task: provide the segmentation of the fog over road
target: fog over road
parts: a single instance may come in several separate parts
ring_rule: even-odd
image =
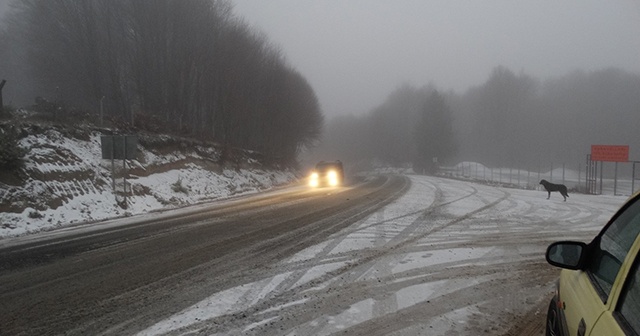
[[[91,334],[320,335],[343,334],[356,335],[541,334],[546,307],[559,271],[544,262],[544,250],[552,241],[568,239],[588,240],[601,228],[625,197],[573,195],[564,203],[559,196],[546,200],[546,192],[510,189],[434,177],[391,175],[366,177],[364,182],[341,188],[313,190],[300,187],[159,215],[150,215],[123,226],[115,222],[89,227],[81,227],[35,236],[0,240],[0,331],[4,334]]]

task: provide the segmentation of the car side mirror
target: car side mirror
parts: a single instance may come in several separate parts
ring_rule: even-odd
[[[568,269],[577,270],[583,269],[584,261],[587,249],[587,245],[583,242],[565,241],[557,242],[552,244],[547,248],[546,259],[548,263],[554,266]]]

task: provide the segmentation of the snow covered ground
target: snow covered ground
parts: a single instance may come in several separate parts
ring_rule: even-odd
[[[413,175],[411,190],[400,199],[321,243],[277,265],[278,274],[217,293],[140,333],[146,335],[218,334],[223,335],[329,335],[339,332],[354,334],[451,335],[504,334],[526,315],[538,315],[541,329],[546,310],[531,310],[548,302],[558,270],[546,264],[543,257],[546,246],[553,241],[570,239],[588,241],[598,232],[626,197],[571,194],[567,203],[557,194],[546,200],[546,192],[503,188],[447,179]]]
[[[570,239],[588,241],[598,232],[618,207],[626,200],[626,196],[594,196],[571,193],[566,203],[556,192],[548,201],[544,191],[515,189],[444,178],[410,175],[412,188],[400,199],[319,244],[275,265],[276,274],[210,295],[198,303],[142,331],[140,335],[178,335],[195,333],[229,335],[328,335],[343,331],[352,334],[417,334],[440,335],[505,334],[526,315],[539,315],[542,322],[546,311],[537,309],[548,300],[558,271],[544,262],[544,251],[550,242]],[[128,180],[129,195],[126,209],[121,207],[122,193],[111,189],[111,161],[101,159],[99,133],[90,132],[87,137],[68,137],[55,130],[48,130],[42,134],[32,134],[22,140],[21,146],[29,149],[25,169],[30,175],[23,186],[0,185],[0,199],[26,199],[32,206],[10,203],[22,211],[0,211],[0,237],[25,234],[83,222],[138,215],[161,209],[173,208],[265,190],[297,180],[294,173],[259,168],[248,164],[233,167],[211,164],[219,153],[205,148],[167,152],[141,146],[141,159],[127,162],[131,173]],[[96,225],[124,225],[127,221],[115,219]],[[120,179],[116,190],[123,187]]]
[[[31,134],[20,141],[20,146],[26,149],[24,173],[27,177],[22,185],[9,185],[0,182],[0,204],[5,204],[10,209],[0,212],[0,238],[42,231],[67,225],[141,214],[257,192],[297,181],[294,171],[265,168],[249,159],[241,164],[233,165],[216,163],[220,154],[215,148],[196,145],[167,151],[160,146],[153,148],[139,144],[139,160],[127,160],[128,177],[126,209],[122,205],[124,201],[122,160],[115,160],[116,189],[112,188],[111,160],[102,160],[100,132],[93,130],[73,130],[67,135],[63,129],[49,128],[33,130],[33,126],[27,131]]]

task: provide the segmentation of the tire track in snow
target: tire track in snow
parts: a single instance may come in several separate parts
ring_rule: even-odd
[[[266,287],[274,285],[269,282],[255,283],[257,287],[246,292],[241,296],[231,315],[220,316],[175,330],[168,334],[179,334],[191,331],[222,332],[229,335],[240,334],[280,334],[291,328],[302,334],[313,333],[328,321],[314,321],[318,311],[323,311],[325,316],[331,316],[333,312],[338,313],[348,308],[353,302],[335,307],[313,299],[327,292],[333,295],[326,299],[330,302],[347,293],[355,287],[377,291],[384,282],[376,284],[375,281],[362,279],[372,268],[382,265],[385,273],[381,274],[386,282],[394,281],[393,269],[420,240],[453,225],[461,223],[479,213],[492,208],[509,197],[509,193],[503,191],[492,201],[483,201],[481,206],[451,220],[450,214],[440,212],[447,206],[478,194],[478,190],[474,186],[463,195],[448,201],[443,198],[443,190],[432,181],[430,181],[439,196],[434,198],[430,205],[421,209],[385,220],[383,214],[375,214],[373,223],[342,231],[334,236],[313,258],[289,263],[279,266],[282,274],[287,271],[292,272],[272,290],[254,303],[255,297],[261,295]],[[382,233],[374,242],[374,247],[352,251],[336,252],[336,248],[345,243],[350,235],[366,233],[372,230]],[[318,265],[326,265],[343,260],[343,266],[302,284],[298,284],[304,275]],[[396,220],[400,221],[416,215],[419,217],[398,232],[387,226]],[[268,324],[272,325],[282,323],[285,329],[271,328],[267,332],[259,326]],[[299,308],[303,306],[314,305],[307,314]],[[439,274],[430,268],[421,271],[422,275],[431,273]],[[384,314],[388,312],[382,303],[379,313]],[[371,294],[378,301],[383,301],[383,297]],[[392,233],[391,238],[387,238],[387,233]],[[255,325],[255,330],[247,327]],[[292,302],[300,303],[288,305]],[[429,220],[429,225],[424,225]]]
[[[408,190],[411,184],[409,178],[396,176],[377,180],[384,180],[370,193],[370,200],[359,207],[356,213],[350,210],[346,212],[349,216],[337,216],[340,222],[331,222],[333,217],[323,220],[327,225],[318,225],[323,228],[322,231],[329,231],[334,227],[338,227],[344,223],[354,222],[364,214],[380,207],[396,199]],[[237,300],[236,308],[241,307],[236,314],[241,314],[245,316],[253,314],[261,309],[263,310],[269,307],[276,306],[280,303],[285,304],[287,297],[282,295],[285,291],[298,281],[303,275],[309,271],[309,267],[300,271],[293,272],[283,280],[278,282],[274,289],[264,294],[264,298],[255,299],[255,293],[264,293],[263,289],[267,286],[274,285],[269,282],[265,286],[263,280],[250,284],[254,286],[262,286],[262,289],[251,289],[240,296]],[[167,333],[172,335],[174,331],[180,333],[188,331],[198,330],[212,319],[208,319],[202,322],[191,324]],[[378,192],[391,185],[400,185],[401,187],[393,194],[381,199],[374,197]],[[314,236],[321,235],[315,231],[310,237],[308,234],[301,238],[305,240],[312,240]],[[292,239],[299,237],[300,233],[289,233],[284,236],[290,236],[284,240]],[[290,271],[282,268],[280,272],[275,274],[283,274]],[[313,284],[318,282],[314,280],[311,285],[306,284],[301,287],[313,286]],[[226,309],[226,311],[234,311],[231,309]]]
[[[599,218],[598,208],[586,215],[579,206],[567,205],[540,207],[533,202],[521,201],[510,200],[511,192],[482,186],[477,199],[484,205],[452,219],[443,203],[433,202],[426,208],[411,212],[413,216],[433,210],[431,215],[439,218],[428,227],[420,225],[421,231],[406,227],[399,231],[392,227],[394,220],[407,220],[409,214],[385,220],[384,213],[375,213],[372,218],[373,223],[341,231],[312,258],[293,261],[281,266],[281,270],[305,272],[314,266],[343,262],[344,266],[300,285],[284,286],[269,294],[270,298],[232,313],[207,320],[195,326],[170,333],[175,334],[197,330],[204,333],[222,333],[232,335],[332,334],[341,330],[352,334],[409,333],[428,333],[429,327],[453,311],[478,315],[475,323],[487,315],[496,316],[498,323],[489,332],[494,334],[500,331],[501,325],[512,323],[511,319],[519,316],[517,311],[507,313],[508,318],[499,317],[505,312],[496,310],[485,303],[496,299],[495,287],[499,286],[507,293],[519,292],[522,286],[533,287],[548,283],[558,274],[549,270],[536,251],[522,252],[517,249],[530,242],[557,238],[557,232],[538,232],[541,228],[553,226],[554,213],[568,221],[578,221],[582,218]],[[511,254],[485,253],[477,257],[449,261],[393,272],[393,266],[402,265],[405,259],[416,258],[411,253],[429,254],[458,248],[457,254],[465,251],[466,246],[490,250],[497,248],[511,250]],[[442,295],[420,301],[413,305],[400,307],[396,300],[391,313],[376,307],[376,302],[390,302],[396,294],[409,288],[421,286],[433,292],[441,291]],[[349,240],[348,236],[358,234],[362,237],[375,232],[373,247],[357,250],[335,251]],[[366,277],[374,266],[387,267],[375,277]],[[475,279],[468,276],[481,278],[470,286],[461,284],[455,279]],[[461,234],[460,228],[474,230],[452,240],[450,233]],[[468,326],[459,326],[454,331],[464,334],[470,334]],[[533,225],[518,228],[523,215],[529,217],[523,223]],[[370,316],[359,320],[357,314],[359,309]],[[396,242],[403,231],[409,236],[407,240]],[[505,303],[513,303],[520,297],[505,297]],[[510,277],[515,272],[523,281],[511,281]],[[524,300],[540,300],[545,298],[524,296]],[[260,283],[261,288],[267,288],[268,284]],[[503,235],[509,235],[509,240],[505,242]],[[491,223],[498,218],[501,222]],[[482,233],[489,226],[489,232]],[[415,219],[409,226],[419,221]],[[447,203],[455,205],[454,200]]]
[[[262,299],[259,303],[281,294],[295,286],[305,275],[310,270],[307,266],[296,270],[276,287],[276,288]],[[349,235],[338,234],[336,238],[330,239],[327,245],[314,257],[303,264],[307,265],[311,265],[311,268],[315,267],[319,264],[328,259],[332,259],[327,257],[330,253],[333,250],[346,239]],[[390,197],[394,199],[407,192],[411,187],[411,183],[406,183],[406,185]],[[375,202],[361,212],[366,212],[370,209],[378,208],[380,203],[384,201],[382,199],[381,202]],[[345,220],[350,221],[352,217]]]
[[[404,258],[404,253],[398,253],[402,249],[433,233],[441,230],[449,226],[462,221],[477,213],[487,210],[510,196],[504,191],[501,198],[482,207],[441,225],[436,224],[430,227],[423,225],[427,218],[432,218],[438,209],[477,194],[477,188],[471,187],[472,191],[468,194],[450,201],[444,202],[441,196],[436,197],[430,206],[423,210],[421,215],[399,234],[384,244],[373,250],[361,251],[353,258],[357,260],[354,264],[346,266],[335,272],[331,272],[315,280],[319,283],[324,283],[328,281],[330,286],[338,292],[345,292],[342,288],[353,283],[362,283],[361,278],[377,265],[383,265],[382,269],[386,269],[379,277],[393,277],[392,267]],[[388,296],[389,301],[373,307],[374,311],[378,309],[378,314],[384,314],[398,306],[394,297]],[[304,334],[314,334],[316,328],[312,326],[307,330],[296,330]],[[442,189],[434,185],[437,194],[442,194]],[[325,254],[328,249],[324,249]],[[416,232],[419,228],[423,229]],[[377,300],[374,304],[381,301]]]

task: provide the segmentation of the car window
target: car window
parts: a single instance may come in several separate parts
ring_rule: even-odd
[[[599,238],[595,240],[595,245],[591,255],[591,260],[588,267],[596,286],[599,290],[604,302],[608,297],[611,289],[620,267],[636,237],[640,231],[640,203],[636,200],[621,213],[607,228]]]
[[[640,268],[638,264],[640,263],[640,257],[630,273],[626,284],[621,294],[621,297],[617,312],[617,317],[625,321],[627,326],[637,334],[640,334]]]

